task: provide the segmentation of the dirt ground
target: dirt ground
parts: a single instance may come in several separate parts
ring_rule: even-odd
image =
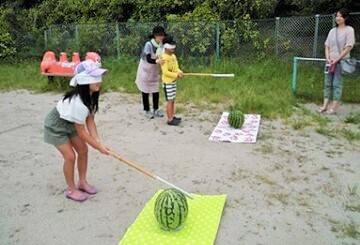
[[[360,142],[338,137],[330,138],[316,132],[314,127],[310,126],[297,130],[283,120],[262,120],[257,144],[211,143],[208,139],[222,113],[196,110],[192,105],[181,115],[184,119],[180,127],[167,126],[164,119],[147,120],[141,112],[140,97],[118,93],[108,93],[101,96],[100,111],[96,117],[99,133],[103,143],[118,153],[147,168],[163,178],[193,193],[204,194],[227,194],[227,199],[215,244],[358,244],[360,236],[360,192],[355,186],[360,183]],[[82,204],[66,199],[64,193],[66,186],[62,171],[62,159],[54,147],[43,142],[43,120],[48,111],[53,108],[57,100],[61,98],[60,94],[35,94],[27,91],[1,92],[0,101],[1,128],[0,133],[0,244],[56,244],[114,245],[118,243],[144,206],[157,190],[166,186],[137,172],[111,157],[90,149],[88,180],[99,189],[99,193]],[[360,105],[344,105],[339,112],[340,116],[329,116],[335,126],[339,123],[339,118],[347,115],[351,111],[360,111]],[[306,107],[314,111],[316,105],[312,104]]]

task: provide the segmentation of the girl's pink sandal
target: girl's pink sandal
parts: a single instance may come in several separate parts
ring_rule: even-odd
[[[86,200],[87,200],[88,196],[87,194],[86,196],[86,194],[79,191],[75,192],[74,189],[67,189],[66,193],[66,197],[70,199],[78,202],[82,202]]]
[[[78,185],[78,189],[87,193],[91,195],[93,195],[97,193],[97,189],[95,187],[88,184],[85,185],[80,183]]]

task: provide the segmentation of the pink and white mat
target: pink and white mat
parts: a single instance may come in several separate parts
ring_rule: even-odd
[[[211,141],[225,142],[240,143],[256,143],[259,129],[260,125],[260,115],[254,114],[245,114],[245,121],[243,127],[240,129],[231,128],[227,120],[229,113],[224,111],[218,124],[213,131],[209,139]]]

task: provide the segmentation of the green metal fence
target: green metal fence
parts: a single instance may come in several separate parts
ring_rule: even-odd
[[[324,44],[329,31],[335,26],[335,15],[314,15],[316,16],[281,18],[277,18],[276,49],[276,54],[280,56],[297,56],[317,58],[318,57],[324,57]],[[351,13],[351,24],[355,30],[356,39],[359,44],[360,37],[360,13]],[[355,47],[352,51],[352,56],[360,58],[360,49],[359,45],[355,45]]]
[[[75,25],[60,25],[52,26],[44,32],[44,49],[58,52],[65,51],[69,52],[76,51],[83,54],[90,50],[98,52],[105,57],[135,57],[139,55],[148,35],[155,25],[161,25],[165,27],[168,33],[172,34],[177,42],[177,55],[183,58],[195,57],[205,59],[214,57],[219,58],[227,57],[244,58],[259,56],[267,56],[290,57],[296,56],[309,57],[324,57],[324,43],[329,31],[335,24],[335,15],[316,15],[315,16],[278,18],[262,20],[216,21],[195,21],[144,23],[139,22]],[[352,13],[351,19],[356,35],[356,40],[360,41],[360,13]],[[360,45],[356,45],[352,52],[353,56],[360,59]]]

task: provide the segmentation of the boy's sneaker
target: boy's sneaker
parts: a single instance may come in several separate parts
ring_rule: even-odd
[[[177,126],[180,122],[180,121],[175,119],[174,117],[172,120],[167,122],[167,124],[173,126]]]
[[[172,117],[176,120],[181,121],[183,119],[180,117],[174,117],[176,116]]]
[[[154,118],[154,114],[150,111],[146,111],[145,116],[149,119],[153,119]]]
[[[156,117],[164,117],[164,114],[158,109],[156,110],[154,110],[153,116]]]

